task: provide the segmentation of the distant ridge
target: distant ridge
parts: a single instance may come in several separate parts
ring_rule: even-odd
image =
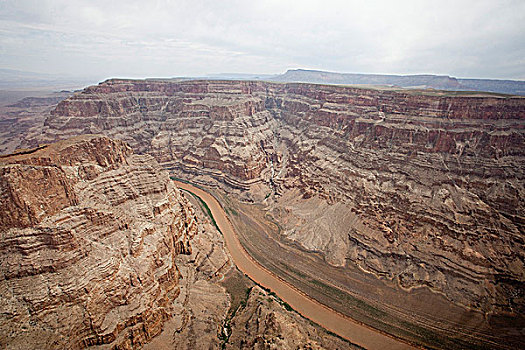
[[[341,73],[313,70],[299,69],[292,69],[283,74],[272,77],[270,80],[284,82],[300,82],[330,84],[347,84],[352,85],[356,84],[369,85],[395,86],[405,88],[419,88],[458,91],[478,91],[520,95],[525,96],[525,81],[507,80],[477,79],[463,79],[442,75],[392,75],[370,74]]]
[[[98,79],[85,77],[80,77],[47,73],[41,73],[18,70],[0,68],[0,90],[20,90],[63,89],[78,89],[98,82]]]

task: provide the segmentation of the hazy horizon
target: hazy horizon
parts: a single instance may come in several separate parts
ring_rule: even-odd
[[[136,78],[209,76],[215,74],[279,74],[291,69],[305,69],[347,73],[403,75],[426,74],[445,75],[461,78],[500,79],[525,80],[525,1],[470,1],[454,2],[408,1],[394,2],[371,1],[364,4],[358,1],[302,1],[299,5],[285,1],[259,1],[251,3],[240,1],[135,1],[33,1],[2,0],[0,4],[0,68],[99,80],[114,77]]]

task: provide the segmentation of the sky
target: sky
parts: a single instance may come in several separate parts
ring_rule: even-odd
[[[0,68],[68,76],[102,79],[112,77],[156,77],[201,76],[217,73],[249,73],[270,74],[283,73],[288,69],[300,68],[352,73],[416,74],[442,74],[466,78],[525,79],[525,1],[464,0],[416,1],[331,0],[313,1],[255,1],[215,0],[211,1],[127,0],[80,1],[76,0],[0,0]]]

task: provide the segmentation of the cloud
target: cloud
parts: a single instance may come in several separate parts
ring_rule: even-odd
[[[0,65],[9,68],[74,75],[109,76],[175,76],[227,72],[278,73],[290,68],[303,67],[345,72],[388,73],[412,74],[417,73],[451,74],[455,76],[524,79],[525,35],[525,1],[395,1],[233,1],[77,1],[5,1],[0,1]]]

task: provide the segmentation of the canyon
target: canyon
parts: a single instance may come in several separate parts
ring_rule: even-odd
[[[176,182],[179,187],[195,194],[205,202],[216,221],[218,227],[222,233],[229,252],[239,270],[275,295],[280,296],[286,303],[287,310],[293,310],[305,317],[346,339],[350,340],[357,345],[369,349],[413,349],[408,344],[366,327],[343,315],[328,308],[303,292],[266,269],[255,260],[242,245],[238,238],[234,228],[220,203],[210,194],[196,187],[186,183]],[[284,332],[280,326],[281,332],[273,335],[281,334],[284,345],[293,337],[282,337]],[[264,318],[257,318],[253,321],[259,327]],[[255,292],[263,296],[269,295],[259,288]],[[248,334],[241,334],[240,337],[250,335],[250,331]],[[231,321],[235,325],[236,318]],[[248,312],[245,308],[244,313]]]
[[[303,84],[276,84],[259,82],[195,81],[186,82],[109,80],[59,103],[45,122],[43,142],[84,133],[100,133],[127,141],[136,152],[151,154],[165,167],[181,174],[190,174],[197,182],[214,183],[214,179],[239,191],[241,198],[261,202],[269,193],[271,211],[283,225],[283,234],[310,250],[323,252],[330,263],[341,266],[348,260],[381,276],[398,279],[404,288],[426,285],[444,293],[453,301],[488,312],[510,310],[523,311],[522,282],[524,278],[523,224],[524,202],[524,153],[525,99],[518,98],[443,97],[413,93]]]
[[[241,339],[251,339],[250,344],[278,344],[282,348],[300,345],[311,348],[357,348],[345,340],[339,339],[284,308],[280,299],[255,286],[235,269],[222,237],[201,209],[196,201],[179,190],[168,175],[151,156],[134,154],[130,147],[122,141],[109,139],[101,135],[84,135],[52,144],[24,150],[0,157],[0,208],[0,304],[3,310],[0,316],[0,347],[7,349],[77,349],[89,347],[100,349],[174,348],[183,349],[233,347],[220,337],[227,315],[237,312],[237,317],[229,316],[228,334],[237,344]],[[259,334],[260,324],[256,320],[249,325],[236,321],[239,317],[255,320],[262,312],[267,319],[264,334]],[[244,305],[233,305],[233,297],[241,292]],[[233,292],[236,279],[247,280],[238,284],[246,286],[239,292]],[[284,342],[276,332],[282,329],[291,330]]]
[[[84,213],[67,216],[85,201],[96,208],[94,193],[102,190],[96,179],[120,176],[145,164],[169,170],[172,175],[203,185],[244,204],[258,207],[266,220],[276,223],[279,244],[297,248],[319,258],[319,264],[338,271],[359,271],[367,278],[385,283],[410,301],[418,298],[412,294],[424,289],[452,311],[457,307],[479,315],[483,337],[498,349],[519,344],[525,322],[524,178],[525,98],[468,93],[453,96],[441,91],[380,89],[295,83],[277,83],[257,81],[197,81],[112,79],[86,89],[60,102],[18,147],[42,145],[85,134],[104,134],[126,153],[117,160],[103,161],[103,154],[87,160],[90,166],[80,166],[73,151],[69,160],[57,153],[29,161],[39,152],[9,157],[9,170],[25,166],[38,177],[50,160],[57,163],[49,173],[63,169],[51,178],[61,190],[49,202],[44,201],[45,188],[34,189],[42,198],[32,198],[29,204],[20,208],[20,199],[5,202],[2,232],[21,245],[21,237],[41,236],[50,226],[59,228],[70,242],[61,264],[72,267],[74,254],[87,259],[93,254],[90,245],[74,244],[73,221],[93,220]],[[178,248],[166,252],[165,260],[190,262],[179,253],[195,254],[187,247],[199,229],[179,224],[195,215],[165,175],[162,180],[143,180],[161,188],[145,190],[139,177],[132,183],[146,193],[129,199],[127,190],[116,190],[116,209],[104,201],[104,211],[146,210],[147,205],[171,198],[158,214],[159,226],[142,234],[131,229],[157,216],[148,217],[142,212],[121,220],[109,220],[117,232],[124,231],[129,244],[150,235],[177,242]],[[13,260],[23,271],[19,273],[11,265],[3,270],[16,272],[6,280],[6,293],[20,283],[34,283],[31,277],[50,272],[45,263],[30,263],[31,255],[17,247]],[[137,323],[112,320],[109,327],[98,318],[86,337],[75,336],[76,343],[116,342]],[[156,312],[170,314],[162,296],[165,289],[177,290],[174,275],[169,287],[156,284],[157,292],[148,296]],[[179,205],[188,214],[169,235],[160,223],[175,212],[169,205]],[[96,226],[108,223],[103,220],[88,232],[95,244],[113,236],[98,237]],[[160,331],[160,323],[149,333],[136,336],[140,345]],[[136,254],[152,254],[156,247],[152,236],[149,247]],[[107,315],[115,307],[114,303],[98,313]],[[233,331],[231,338],[236,344],[242,337]],[[252,289],[251,301],[263,292]],[[69,298],[83,298],[78,290]],[[156,200],[137,203],[152,195]],[[12,189],[31,185],[11,184]],[[421,310],[413,309],[415,320]],[[107,216],[121,218],[121,212]],[[238,314],[246,321],[251,316]],[[121,141],[130,145],[135,155]],[[43,249],[61,250],[54,246]]]

